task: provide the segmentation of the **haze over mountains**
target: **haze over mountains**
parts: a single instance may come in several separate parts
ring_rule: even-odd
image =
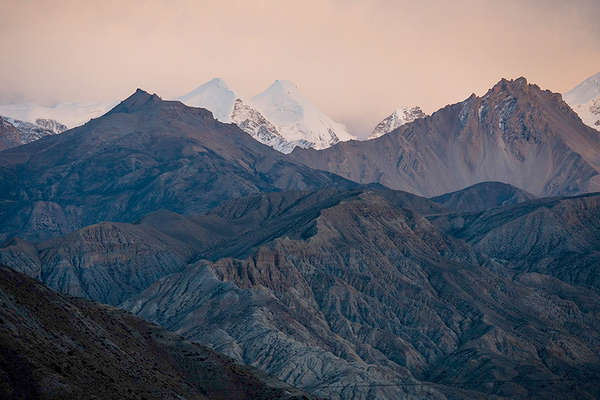
[[[402,124],[373,140],[331,143],[334,124],[305,102],[295,85],[281,80],[247,103],[219,79],[208,82],[185,98],[214,111],[160,98],[140,89],[103,115],[76,128],[0,152],[0,263],[34,278],[56,291],[119,307],[163,327],[159,328],[115,309],[60,295],[14,272],[0,268],[1,294],[7,292],[0,325],[0,372],[10,375],[14,364],[37,384],[32,388],[83,394],[90,384],[115,385],[119,378],[108,366],[115,363],[121,371],[135,370],[149,385],[140,386],[129,377],[109,393],[146,393],[148,399],[187,394],[193,398],[224,398],[226,385],[235,385],[245,397],[301,398],[307,394],[335,399],[460,399],[599,398],[600,362],[600,203],[599,186],[600,135],[585,124],[560,96],[521,79],[500,81],[482,97],[473,96],[426,116],[414,109],[412,122],[392,114],[380,131]],[[300,134],[333,146],[321,150],[297,148],[289,155],[271,148],[290,141],[305,126],[321,128]],[[92,365],[98,376],[95,380],[68,365]],[[15,125],[7,124],[2,138],[20,135]],[[26,390],[19,380],[11,377],[9,390]],[[46,315],[56,315],[66,323],[53,324]],[[93,357],[75,344],[83,342]],[[88,327],[74,332],[69,326]]]
[[[358,138],[349,133],[343,125],[336,122],[315,107],[299,90],[295,83],[288,81],[276,81],[263,92],[249,99],[245,99],[228,86],[222,78],[214,78],[188,93],[177,98],[185,104],[208,109],[221,122],[233,122],[260,142],[286,154],[291,152],[297,146],[303,148],[324,149],[340,141],[346,141]],[[73,128],[101,115],[119,103],[114,101],[110,103],[60,103],[50,107],[37,105],[32,103],[0,105],[0,114],[13,119],[36,124],[38,120],[55,120],[59,124]],[[585,80],[564,95],[565,100],[579,115],[586,124],[596,129],[600,126],[600,72]],[[374,139],[392,131],[404,124],[426,116],[418,106],[411,107],[399,107],[375,126],[367,139]]]

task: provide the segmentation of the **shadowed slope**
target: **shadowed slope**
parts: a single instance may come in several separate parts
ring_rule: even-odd
[[[52,291],[30,278],[4,267],[0,266],[0,383],[0,396],[4,399],[154,399],[290,399],[309,399],[308,395],[254,369],[239,365],[230,359],[202,346],[185,341],[180,337],[122,311],[81,299],[65,297]]]

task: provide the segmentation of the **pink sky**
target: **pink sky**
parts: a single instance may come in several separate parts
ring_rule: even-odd
[[[448,104],[463,100],[473,92],[481,94],[502,77],[511,78],[522,76],[550,90],[564,92],[600,69],[600,2],[596,0],[412,1],[305,0],[301,1],[68,1],[0,0],[0,51],[0,102],[30,101],[48,104],[60,101],[110,101],[124,98],[139,87],[168,98],[176,97],[217,76],[222,77],[243,96],[249,97],[263,90],[275,79],[288,79],[297,83],[306,96],[334,118],[344,123],[358,136],[366,136],[374,125],[399,105],[420,105],[428,113]]]

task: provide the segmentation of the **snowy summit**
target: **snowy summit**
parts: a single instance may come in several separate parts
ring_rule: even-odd
[[[380,122],[374,129],[368,139],[374,139],[390,132],[397,128],[418,118],[422,118],[426,116],[419,106],[415,106],[413,107],[401,107],[397,109],[390,115]]]
[[[212,112],[216,119],[226,123],[232,122],[260,142],[284,153],[289,153],[296,147],[322,149],[330,146],[340,141],[355,139],[347,131],[343,125],[334,121],[322,112],[301,94],[297,86],[290,81],[278,80],[263,92],[254,97],[249,101],[244,99],[231,89],[223,79],[215,78],[178,99],[189,106],[206,108]]]
[[[600,73],[597,73],[582,82],[568,92],[564,94],[563,98],[580,117],[584,123],[600,131]]]
[[[252,98],[252,104],[271,121],[278,127],[283,137],[290,142],[297,142],[299,147],[319,149],[324,149],[340,141],[355,139],[342,124],[336,122],[322,112],[302,95],[297,85],[292,82],[284,80],[276,80],[268,89]]]

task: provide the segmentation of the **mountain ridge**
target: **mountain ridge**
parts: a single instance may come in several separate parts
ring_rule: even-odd
[[[42,234],[48,237],[104,220],[129,221],[161,208],[184,213],[202,212],[228,199],[259,191],[301,190],[314,189],[326,185],[354,185],[350,181],[322,171],[316,171],[288,159],[282,154],[258,142],[233,124],[223,124],[214,119],[211,112],[204,109],[188,107],[179,102],[165,101],[139,89],[104,115],[70,131],[0,152],[0,202],[6,205],[0,212],[0,241],[18,233],[30,238]]]
[[[503,78],[481,97],[473,95],[462,102],[447,106],[424,118],[418,119],[376,139],[362,142],[344,142],[322,151],[295,149],[291,158],[316,168],[332,172],[361,183],[377,182],[392,188],[427,196],[434,196],[453,191],[482,181],[499,181],[511,184],[538,196],[595,191],[600,187],[600,140],[596,132],[582,123],[578,116],[563,102],[560,94],[541,89],[536,85],[528,84],[525,77],[509,81]]]

